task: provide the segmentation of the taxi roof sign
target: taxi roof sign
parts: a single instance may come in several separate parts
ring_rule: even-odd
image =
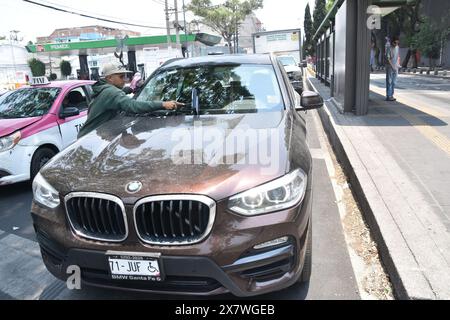
[[[47,78],[48,77],[42,76],[40,77],[33,77],[32,76],[30,85],[45,85],[50,83]]]

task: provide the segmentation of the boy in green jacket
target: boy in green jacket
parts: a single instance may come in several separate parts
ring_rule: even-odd
[[[125,84],[125,74],[132,72],[127,70],[121,65],[111,64],[107,64],[103,69],[103,75],[106,79],[101,79],[92,86],[94,99],[90,105],[87,120],[78,134],[78,139],[99,127],[102,124],[110,120],[116,116],[118,112],[123,111],[135,113],[145,113],[160,109],[172,110],[184,104],[173,101],[137,101],[128,97],[122,90]]]

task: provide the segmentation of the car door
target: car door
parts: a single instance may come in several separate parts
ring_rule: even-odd
[[[59,110],[58,117],[58,123],[59,125],[63,143],[63,148],[64,148],[76,141],[78,133],[85,122],[87,118],[87,113],[88,107],[90,100],[86,88],[83,84],[79,86],[75,87],[66,92],[65,96],[61,103]],[[80,114],[64,117],[64,110],[67,110],[67,108],[77,108]]]

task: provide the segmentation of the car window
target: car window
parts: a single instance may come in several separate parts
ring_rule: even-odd
[[[49,111],[60,91],[60,88],[25,88],[23,89],[16,90],[8,94],[0,97],[0,118],[23,118],[41,116],[45,114]]]
[[[138,101],[153,100],[176,100],[192,106],[194,88],[198,95],[200,113],[250,113],[280,110],[284,108],[279,85],[272,65],[240,64],[232,65],[209,65],[175,69],[163,70],[151,78],[137,98]]]
[[[297,65],[297,63],[294,57],[290,56],[280,56],[282,57],[278,57],[278,59],[282,64],[283,66],[296,65]]]
[[[63,101],[62,107],[74,107],[78,108],[80,111],[86,110],[88,107],[88,102],[85,91],[84,92],[83,87],[78,87],[74,89],[73,89],[66,94]]]

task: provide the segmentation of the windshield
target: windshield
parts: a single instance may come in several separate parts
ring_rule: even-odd
[[[53,103],[60,92],[60,88],[28,88],[24,89],[20,89],[4,95],[0,97],[0,118],[23,118],[41,116],[47,113],[50,109]]]
[[[278,83],[273,67],[269,65],[256,65],[250,64],[240,65],[229,65],[199,66],[195,67],[164,70],[152,77],[138,97],[137,101],[156,100],[164,101],[175,100],[186,104],[185,112],[192,111],[194,107],[198,106],[200,114],[235,113],[250,113],[280,110],[284,108]]]
[[[297,65],[295,58],[291,56],[283,56],[278,58],[282,64],[284,66],[293,65]]]

